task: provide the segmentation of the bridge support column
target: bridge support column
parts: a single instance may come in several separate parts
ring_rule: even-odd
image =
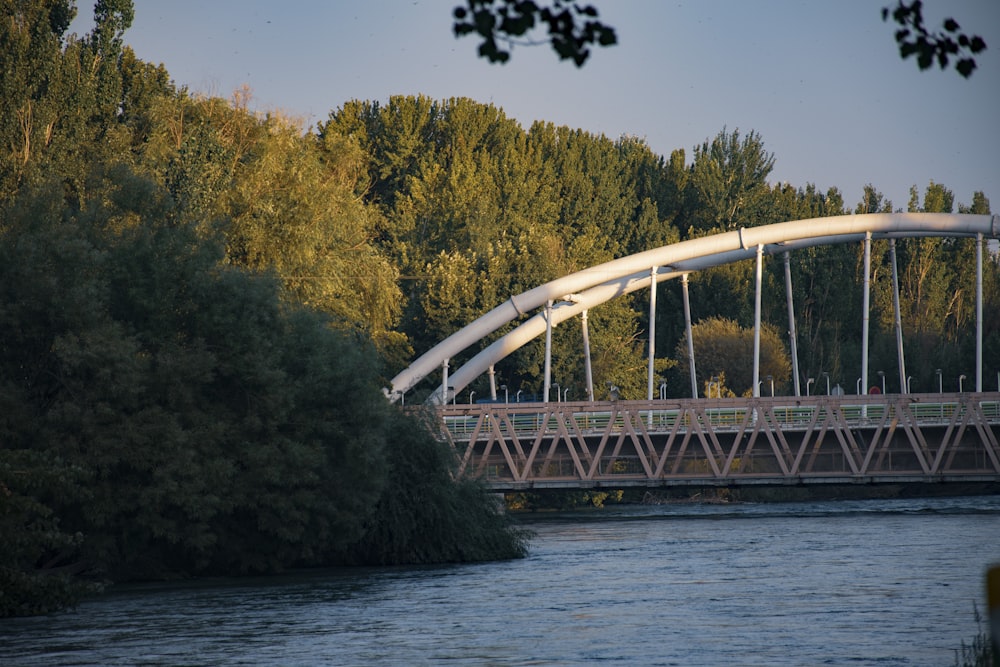
[[[647,400],[653,401],[654,374],[655,342],[656,293],[657,291],[657,283],[656,279],[657,271],[657,267],[655,266],[650,269],[650,296],[648,340]]]
[[[760,354],[761,303],[762,277],[762,267],[763,245],[758,243],[756,254],[755,299],[754,345],[753,376],[753,388],[752,395],[759,398]]]
[[[591,355],[589,337],[588,310],[584,309],[581,314],[582,337],[584,349],[585,371],[585,376],[587,397],[590,402],[594,402],[593,382],[591,360]]]
[[[442,365],[442,383],[441,390],[442,394],[441,396],[440,405],[446,405],[448,402],[448,392],[449,394],[448,384],[449,358],[444,358]]]
[[[899,370],[900,394],[908,394],[907,379],[902,334],[900,301],[899,294],[899,285],[897,264],[896,247],[895,238],[890,238],[889,243],[892,271],[893,297],[898,363]]]
[[[984,236],[982,232],[977,232],[976,239],[976,352],[976,392],[983,392],[982,370],[983,366],[983,251]],[[1000,391],[1000,380],[998,380],[998,391]]]
[[[546,329],[544,368],[543,402],[548,403],[551,382],[551,358],[552,336],[552,312],[553,302],[551,299],[547,301],[545,312]]]
[[[692,325],[690,307],[689,290],[688,286],[689,280],[688,273],[682,274],[682,286],[683,302],[685,318],[686,334],[688,348],[690,375],[692,398],[698,398],[698,392],[692,329]]]
[[[862,392],[867,393],[868,383],[869,343],[869,319],[871,258],[871,243],[872,235],[869,230],[865,236],[864,242],[863,285],[863,302],[862,351],[861,386]],[[867,404],[863,408],[863,414],[867,417]]]
[[[793,300],[792,284],[790,264],[790,252],[786,251],[783,254],[786,291],[786,298],[789,326],[790,349],[792,360],[793,391],[795,396],[800,396],[800,386],[799,369],[797,353],[797,340]]]
[[[497,391],[495,375],[495,370],[494,365],[491,364],[488,368],[489,381],[490,389],[491,400],[496,401],[497,399]]]

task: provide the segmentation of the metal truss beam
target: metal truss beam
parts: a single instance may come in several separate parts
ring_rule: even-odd
[[[496,404],[437,407],[442,438],[451,444],[459,461],[457,475],[481,478],[494,489],[625,487],[633,486],[794,484],[843,482],[956,481],[1000,481],[1000,392],[933,395],[781,397],[706,400]]]

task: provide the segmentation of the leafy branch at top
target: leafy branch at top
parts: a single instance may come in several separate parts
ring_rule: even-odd
[[[506,63],[510,58],[512,47],[520,38],[541,23],[548,26],[548,41],[561,59],[571,59],[580,68],[590,56],[590,45],[610,46],[617,43],[617,37],[613,28],[599,22],[597,8],[565,0],[553,0],[552,5],[541,7],[532,0],[467,0],[467,5],[454,8],[454,32],[458,37],[476,33],[483,38],[478,54],[493,63]],[[540,42],[525,41],[521,44],[536,44]],[[506,43],[506,48],[501,48],[498,42]]]
[[[914,0],[909,5],[901,0],[895,10],[888,7],[882,9],[882,21],[888,21],[891,13],[892,20],[900,26],[895,35],[903,59],[916,54],[919,68],[925,70],[931,67],[936,59],[942,70],[947,68],[951,57],[958,58],[954,68],[967,79],[977,67],[975,60],[972,56],[985,50],[987,45],[980,36],[971,36],[961,32],[959,24],[952,18],[944,19],[942,32],[931,33],[924,27],[921,0]]]
[[[476,34],[482,38],[478,54],[493,63],[507,63],[514,45],[536,45],[549,42],[561,59],[570,59],[581,68],[589,58],[591,45],[610,46],[618,43],[614,28],[598,21],[598,10],[593,6],[567,0],[549,0],[550,4],[543,6],[533,0],[465,0],[465,4],[455,7],[453,30],[457,37]],[[894,34],[903,60],[915,54],[919,68],[924,71],[937,62],[942,70],[955,58],[955,69],[967,79],[977,67],[975,56],[988,47],[982,37],[961,32],[958,22],[952,18],[944,19],[941,31],[931,32],[923,25],[923,0],[899,0],[896,7],[882,7],[883,22],[891,19],[900,27]],[[525,36],[541,24],[548,25],[547,40],[531,40]]]

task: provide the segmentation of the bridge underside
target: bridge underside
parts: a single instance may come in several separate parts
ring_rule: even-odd
[[[435,407],[443,438],[453,446],[459,460],[458,475],[478,477],[496,491],[594,488],[867,484],[1000,482],[1000,392],[932,395],[790,397],[563,403],[497,403]]]

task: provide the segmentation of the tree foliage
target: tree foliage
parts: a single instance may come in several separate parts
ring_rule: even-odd
[[[728,231],[740,226],[753,226],[749,223],[757,216],[761,201],[769,194],[767,179],[774,166],[774,155],[766,151],[761,137],[753,131],[741,138],[738,129],[730,133],[725,128],[710,142],[706,141],[700,146],[696,146],[687,191],[690,198],[686,204],[696,232],[717,231]]]
[[[723,395],[728,390],[736,395],[753,395],[754,332],[752,328],[744,328],[734,321],[717,317],[709,317],[692,326],[692,335],[699,378],[719,377],[724,386]],[[779,336],[777,328],[769,324],[763,324],[760,333],[760,379],[770,376],[774,382],[776,390],[787,391],[787,384],[790,379],[791,364],[785,345]],[[679,371],[685,375],[689,374],[686,341],[678,343]]]
[[[677,238],[674,228],[658,213],[660,204],[674,211],[678,174],[668,169],[642,142],[628,137],[618,141],[540,122],[525,131],[496,108],[461,98],[438,102],[419,97],[392,97],[387,104],[353,101],[334,112],[318,131],[324,142],[349,136],[370,159],[365,201],[378,209],[386,226],[378,241],[407,279],[407,298],[400,326],[419,354],[511,296],[554,278],[649,246],[650,240]],[[627,300],[607,304],[592,315],[596,379],[632,385],[632,369],[642,366],[639,338],[642,325]],[[533,343],[500,364],[500,382],[537,394],[542,386],[542,349]],[[562,326],[556,335],[557,359],[581,348],[578,327]],[[583,365],[569,363],[558,369],[560,385],[577,387],[583,395]],[[675,160],[671,169],[684,169]],[[485,387],[473,387],[483,395]]]
[[[212,246],[197,242],[189,227],[163,224],[164,200],[140,186],[123,197],[146,196],[132,202],[140,224],[110,238],[97,232],[111,212],[98,209],[79,219],[25,215],[37,206],[31,200],[14,209],[4,236],[5,258],[5,315],[24,325],[5,341],[5,376],[20,379],[7,389],[20,418],[6,447],[42,451],[85,472],[77,490],[57,500],[62,523],[88,536],[82,547],[83,561],[115,578],[149,577],[171,572],[270,571],[283,564],[314,561],[340,541],[356,539],[364,513],[379,495],[385,434],[364,423],[382,409],[372,370],[358,342],[333,333],[319,315],[280,303],[275,282],[222,267]],[[369,482],[363,487],[346,483],[360,475]]]
[[[454,32],[458,37],[476,33],[482,38],[478,54],[493,63],[506,63],[510,58],[514,44],[539,24],[547,26],[549,43],[561,60],[570,59],[579,68],[588,60],[591,45],[610,46],[616,44],[618,38],[613,28],[600,22],[596,7],[567,0],[552,0],[551,6],[540,5],[530,0],[467,0],[467,6],[459,6],[454,9]],[[502,48],[497,42],[506,43],[507,49]]]
[[[348,562],[367,564],[426,563],[459,562],[515,558],[523,555],[528,534],[521,530],[511,530],[498,505],[500,501],[490,499],[484,487],[474,480],[454,480],[454,456],[447,446],[430,436],[434,415],[410,416],[395,413],[389,416],[392,455],[388,458],[387,486],[370,514],[362,538],[348,548]],[[428,428],[420,428],[419,419],[428,420]]]
[[[965,78],[969,78],[977,66],[974,56],[985,50],[987,45],[982,37],[961,32],[958,22],[952,18],[943,19],[942,31],[934,32],[928,31],[923,22],[923,4],[921,0],[913,0],[909,4],[903,0],[899,0],[898,4],[893,8],[883,6],[882,13],[883,22],[891,18],[899,27],[894,35],[899,48],[901,58],[906,59],[915,54],[918,66],[922,71],[931,68],[936,61],[942,71],[947,68],[951,58],[956,58],[954,69]]]
[[[258,572],[358,560],[367,553],[385,563],[523,556],[524,540],[481,487],[452,480],[450,461],[423,425],[399,414],[383,397],[379,352],[393,358],[385,339],[406,341],[394,331],[399,297],[395,270],[374,242],[380,211],[357,198],[367,161],[357,145],[338,137],[324,141],[277,116],[259,117],[240,102],[193,98],[171,86],[164,70],[144,65],[120,44],[131,17],[131,2],[99,2],[95,32],[80,40],[62,41],[70,5],[38,2],[20,5],[21,14],[3,24],[0,39],[22,47],[0,80],[13,114],[4,116],[8,166],[0,199],[0,498],[0,615],[40,613],[70,604],[94,581]],[[393,530],[409,536],[386,547],[373,512],[393,505]],[[67,115],[47,103],[58,80],[79,104]],[[395,457],[389,443],[411,440],[414,457]],[[30,72],[51,73],[52,80],[36,89]],[[425,503],[403,502],[417,483]],[[68,68],[97,74],[63,78]],[[45,142],[33,142],[41,126]]]
[[[477,54],[493,63],[507,63],[510,59],[515,44],[534,45],[548,42],[561,60],[571,59],[577,67],[582,67],[589,57],[591,45],[609,46],[617,44],[617,35],[614,28],[601,22],[596,7],[567,0],[551,0],[551,5],[541,5],[531,0],[466,0],[466,4],[455,7],[453,29],[456,37],[477,34],[482,40]],[[882,7],[882,21],[891,21],[899,26],[894,35],[902,60],[915,55],[920,70],[930,69],[936,61],[943,71],[954,57],[956,72],[968,79],[977,67],[975,56],[988,48],[982,37],[963,33],[958,22],[950,17],[943,20],[941,31],[930,31],[924,26],[922,0],[898,0],[898,5]],[[527,40],[525,36],[542,23],[549,29],[546,41]]]
[[[41,497],[5,478],[3,513],[11,531],[24,530],[26,544],[10,571],[50,582],[41,573],[68,558],[73,567],[115,580],[198,574],[250,573],[337,562],[358,543],[375,544],[373,513],[390,501],[386,494],[407,494],[419,483],[427,503],[396,506],[395,525],[424,525],[430,512],[453,529],[447,544],[436,534],[433,548],[421,541],[429,533],[415,528],[378,562],[420,562],[520,555],[522,539],[506,531],[506,520],[481,521],[490,499],[472,487],[452,488],[449,460],[440,453],[407,462],[400,441],[425,449],[438,446],[425,429],[402,418],[380,393],[374,349],[357,336],[331,328],[329,317],[281,298],[277,281],[221,263],[221,249],[198,238],[195,228],[176,220],[168,194],[144,180],[115,173],[109,207],[97,206],[78,216],[63,216],[52,188],[14,201],[6,211],[0,256],[1,311],[7,323],[19,323],[3,338],[1,403],[8,408],[0,420],[2,469],[15,470],[29,462],[36,467],[22,472],[45,489]],[[401,456],[408,465],[387,487],[388,473]],[[109,221],[130,214],[135,224],[123,229]],[[66,478],[60,485],[44,484],[46,478]],[[476,535],[458,529],[476,524]]]

